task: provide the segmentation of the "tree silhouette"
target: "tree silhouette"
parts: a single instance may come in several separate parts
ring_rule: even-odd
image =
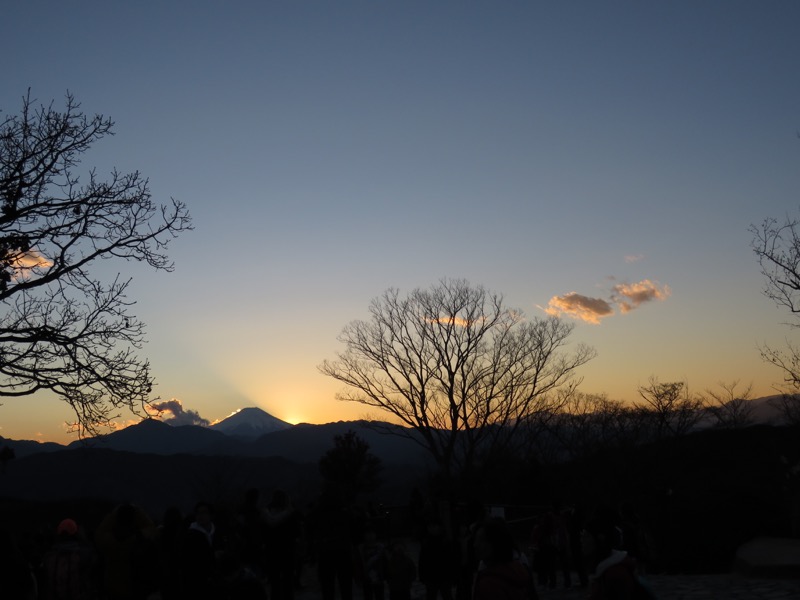
[[[673,382],[661,383],[656,376],[651,376],[647,385],[638,386],[638,392],[644,402],[636,405],[646,420],[651,422],[653,439],[658,440],[681,437],[691,431],[694,426],[703,418],[703,403],[701,399],[691,394],[685,382]]]
[[[444,279],[428,290],[416,289],[404,298],[393,288],[371,302],[369,321],[355,321],[346,326],[338,339],[347,346],[335,361],[324,361],[319,370],[350,387],[336,396],[339,400],[356,402],[387,411],[408,428],[388,430],[418,442],[431,454],[445,479],[472,467],[483,458],[508,447],[518,426],[537,412],[552,411],[559,387],[576,387],[575,370],[596,355],[592,349],[580,344],[572,354],[563,351],[573,327],[555,317],[526,319],[520,311],[505,308],[502,297],[461,280]]]
[[[76,170],[84,153],[96,142],[112,134],[113,122],[103,115],[86,116],[71,94],[67,94],[62,112],[52,105],[35,107],[29,93],[23,99],[21,114],[6,117],[0,124],[0,358],[0,396],[21,397],[48,390],[71,406],[76,416],[75,428],[79,434],[93,433],[123,407],[137,411],[148,401],[153,386],[148,362],[136,356],[144,340],[144,324],[127,311],[133,302],[126,295],[130,280],[118,274],[105,282],[92,274],[90,268],[103,258],[142,262],[158,270],[173,270],[165,251],[172,237],[192,227],[186,205],[173,199],[169,205],[157,205],[152,201],[148,181],[137,172],[124,174],[114,170],[104,182],[90,169],[82,179]]]
[[[321,457],[318,464],[320,473],[328,486],[339,493],[341,498],[351,502],[361,493],[368,493],[375,490],[380,484],[379,474],[382,467],[380,459],[370,452],[370,445],[350,429],[346,434],[334,436],[334,446]]]
[[[715,419],[715,426],[721,428],[741,428],[755,424],[755,408],[751,400],[752,396],[752,383],[740,390],[737,390],[740,381],[736,380],[729,383],[719,382],[720,390],[707,390],[704,400],[706,409]]]
[[[762,273],[766,282],[763,293],[778,305],[789,309],[795,321],[788,323],[793,328],[800,327],[800,323],[796,320],[800,312],[800,223],[799,219],[787,217],[782,223],[773,218],[766,219],[760,226],[751,225],[750,231],[753,236],[751,246],[758,258]],[[784,381],[789,390],[789,397],[800,388],[800,348],[788,341],[785,350],[763,346],[761,352],[763,358],[780,369],[784,375]]]
[[[4,445],[0,451],[0,468],[4,474],[5,472],[9,461],[15,459],[16,455],[13,449],[7,445]]]

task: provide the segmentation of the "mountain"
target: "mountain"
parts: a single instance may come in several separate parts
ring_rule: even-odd
[[[785,418],[780,409],[781,395],[773,395],[773,396],[758,398],[750,401],[753,408],[753,419],[757,423],[785,424]]]
[[[319,425],[311,424],[290,425],[257,408],[243,410],[219,423],[224,428],[188,425],[176,426],[154,419],[145,419],[139,423],[101,437],[69,443],[68,449],[85,448],[167,456],[186,454],[209,456],[255,458],[279,458],[299,463],[316,463],[334,444],[334,438],[352,430],[370,446],[371,452],[388,465],[422,465],[428,456],[413,440],[403,436],[414,435],[412,431],[387,423],[362,421],[343,421]],[[259,429],[271,427],[276,429],[252,438]],[[403,435],[386,435],[386,429]]]
[[[4,438],[0,435],[0,448],[7,447],[13,451],[16,458],[22,458],[31,455],[44,452],[51,452],[65,449],[64,446],[54,442],[40,442],[32,440],[13,440]]]
[[[215,443],[225,439],[225,434],[206,427],[191,425],[173,427],[161,421],[154,419],[145,419],[139,423],[101,437],[72,442],[68,447],[72,449],[86,447],[102,448],[119,451],[164,455],[197,453]]]
[[[317,462],[321,456],[334,446],[334,438],[353,431],[370,446],[370,451],[385,464],[407,464],[420,465],[428,459],[424,450],[406,435],[415,436],[410,430],[389,423],[362,421],[342,421],[320,425],[300,424],[288,429],[264,435],[251,443],[241,448],[240,452],[246,456],[277,456],[300,462]],[[394,431],[392,436],[385,431]]]
[[[248,407],[239,410],[234,414],[211,426],[210,429],[235,437],[252,440],[256,439],[265,434],[290,429],[292,425],[273,416],[258,407]]]
[[[370,445],[371,451],[386,464],[422,465],[429,458],[413,439],[417,434],[410,430],[386,423],[362,421],[343,421],[318,425],[312,424],[291,425],[256,407],[248,407],[209,427],[189,425],[175,426],[153,419],[146,419],[139,423],[97,438],[75,441],[66,446],[51,442],[45,443],[28,440],[14,440],[0,437],[0,449],[8,447],[17,459],[42,453],[49,453],[67,448],[94,448],[160,455],[194,454],[210,456],[253,457],[257,458],[280,457],[289,460],[315,464],[323,454],[333,446],[334,437],[353,430]],[[750,400],[755,423],[768,423],[779,425],[784,422],[776,404],[780,395]],[[714,420],[709,416],[701,422],[699,429],[714,426]],[[402,435],[385,435],[387,428]]]

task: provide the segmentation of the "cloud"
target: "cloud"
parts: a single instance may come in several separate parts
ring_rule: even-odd
[[[151,403],[149,407],[163,422],[174,426],[193,425],[210,426],[210,421],[200,416],[197,411],[189,409],[184,409],[180,400],[176,398],[160,402]],[[170,415],[164,419],[165,414]]]
[[[471,326],[476,323],[480,323],[485,321],[485,316],[475,320],[466,319],[456,316],[453,317],[447,316],[436,318],[426,318],[425,321],[429,323],[436,323],[446,325],[453,323],[453,325],[466,328]]]
[[[656,282],[646,279],[637,283],[631,284],[618,284],[613,287],[613,299],[619,306],[622,313],[627,313],[645,303],[655,300],[664,300],[670,295],[671,291],[667,285],[661,286]]]
[[[643,254],[639,254],[637,255],[626,255],[624,258],[625,262],[630,264],[638,262],[644,259],[644,255]]]
[[[24,252],[23,252],[12,258],[11,263],[15,268],[20,269],[45,268],[52,266],[54,263],[35,250],[29,250]]]
[[[594,324],[599,324],[601,318],[607,317],[613,314],[613,310],[611,306],[607,301],[600,298],[593,298],[581,295],[573,292],[564,295],[551,297],[545,312],[553,316],[559,316],[564,314],[583,321]]]
[[[610,299],[595,298],[586,296],[573,292],[560,296],[553,296],[544,310],[548,315],[559,316],[565,315],[592,324],[599,324],[601,319],[611,316],[615,314],[614,306],[619,307],[620,314],[625,314],[637,308],[643,304],[656,300],[664,300],[670,295],[671,291],[669,287],[650,280],[646,279],[635,283],[621,283],[615,285],[610,289]]]
[[[15,281],[25,281],[33,274],[34,270],[41,269],[47,269],[54,265],[51,261],[35,250],[28,250],[9,257],[7,264],[12,271],[11,275]]]

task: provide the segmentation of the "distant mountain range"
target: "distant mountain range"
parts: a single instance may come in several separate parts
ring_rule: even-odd
[[[343,421],[318,425],[304,424],[293,425],[279,419],[257,407],[247,407],[209,427],[193,425],[171,426],[166,422],[153,419],[145,419],[139,423],[97,438],[75,441],[66,446],[51,442],[44,443],[28,440],[13,440],[0,437],[0,448],[8,445],[18,459],[35,454],[87,447],[143,454],[169,455],[188,454],[215,456],[277,457],[296,462],[316,462],[333,444],[334,437],[353,430],[370,445],[371,451],[385,463],[419,465],[426,461],[425,451],[414,441],[416,434],[410,429],[382,422],[358,421]],[[774,402],[779,396],[751,399],[755,423],[779,423],[780,417]],[[387,428],[401,435],[386,435]]]
[[[290,425],[257,408],[241,410],[213,427],[175,426],[152,418],[102,437],[64,445],[0,439],[0,446],[13,450],[16,458],[0,461],[0,510],[10,515],[29,506],[48,504],[61,511],[66,503],[80,507],[88,501],[105,503],[132,502],[147,508],[156,517],[168,506],[178,506],[187,511],[200,499],[231,507],[241,502],[245,489],[256,488],[269,495],[270,490],[283,489],[299,502],[310,502],[319,495],[322,481],[316,462],[334,445],[334,437],[353,431],[369,444],[371,451],[383,462],[382,485],[372,498],[387,504],[407,502],[409,491],[431,473],[426,452],[415,442],[413,430],[382,422],[346,421],[317,425],[308,424]],[[764,399],[754,400],[755,420],[775,422],[774,407]],[[727,432],[706,428],[714,436],[748,439],[763,427]],[[380,433],[392,428],[397,436]]]
[[[187,508],[200,499],[236,503],[245,489],[254,487],[265,490],[283,488],[300,497],[313,496],[321,482],[316,462],[333,446],[335,437],[353,431],[370,445],[371,452],[381,459],[385,472],[390,473],[382,490],[384,501],[396,497],[398,490],[425,473],[426,453],[410,438],[379,433],[378,429],[395,428],[398,433],[411,434],[408,430],[385,423],[364,421],[290,425],[257,408],[247,408],[210,427],[192,425],[176,426],[154,419],[145,419],[139,423],[97,438],[76,441],[66,445],[0,438],[0,446],[12,449],[16,458],[6,460],[0,473],[0,499],[66,501],[88,498],[103,498],[115,501],[131,501],[158,511],[174,504]]]
[[[290,425],[255,406],[241,410],[210,427],[193,425],[171,426],[166,422],[154,419],[145,419],[139,423],[100,437],[74,441],[66,446],[54,443],[41,443],[0,438],[0,447],[7,446],[20,458],[35,454],[89,448],[165,456],[186,454],[195,455],[262,458],[275,457],[299,463],[315,463],[334,443],[334,437],[353,430],[370,445],[371,451],[385,463],[420,465],[425,459],[424,451],[411,439],[414,433],[401,427],[380,422],[358,421],[344,421],[319,425],[306,424]],[[388,428],[407,436],[388,435],[377,430]]]

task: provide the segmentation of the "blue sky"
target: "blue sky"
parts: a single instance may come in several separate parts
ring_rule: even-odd
[[[341,349],[335,337],[348,321],[365,317],[369,301],[389,287],[428,287],[442,277],[462,277],[504,294],[508,304],[535,316],[569,293],[608,302],[614,313],[592,324],[577,318],[573,339],[593,345],[599,356],[582,370],[583,390],[629,401],[652,374],[664,381],[685,380],[695,392],[738,379],[766,396],[781,375],[759,359],[758,344],[782,345],[793,332],[781,323],[789,318],[760,293],[763,283],[750,244],[749,224],[798,212],[800,183],[800,35],[800,5],[794,2],[146,2],[30,2],[10,2],[0,26],[0,48],[6,57],[0,109],[15,113],[28,87],[41,102],[60,101],[69,89],[87,112],[112,116],[117,136],[105,140],[86,156],[84,166],[144,173],[156,198],[175,197],[189,204],[196,228],[173,245],[174,274],[156,273],[133,264],[103,263],[101,270],[133,275],[134,312],[149,324],[146,352],[162,395],[214,421],[243,406],[256,405],[285,420],[318,422],[361,417],[363,408],[333,400],[339,385],[318,373],[315,366]],[[0,436],[64,440],[61,424],[70,414],[49,397],[7,399],[0,408]],[[615,286],[634,286],[650,292],[636,309],[623,314],[612,300]]]

